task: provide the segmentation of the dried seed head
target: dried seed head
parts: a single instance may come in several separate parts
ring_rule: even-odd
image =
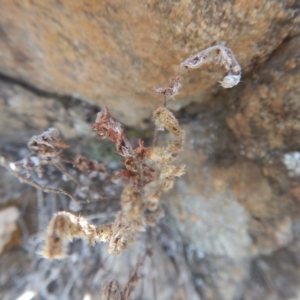
[[[84,218],[75,216],[67,212],[58,212],[52,219],[48,227],[46,240],[42,254],[45,257],[51,259],[58,259],[62,258],[66,256],[66,244],[76,238],[80,238],[85,240],[89,242],[89,244],[93,244],[100,239],[97,235],[97,231],[95,226],[91,224]]]
[[[106,106],[102,111],[97,114],[96,120],[92,128],[97,132],[99,139],[108,139],[115,143],[117,150],[119,154],[125,157],[132,156],[133,154],[133,150],[131,145],[128,139],[124,134],[122,125],[116,121],[110,116],[109,111]]]
[[[144,187],[143,194],[143,199],[144,207],[149,210],[152,211],[156,210],[159,204],[159,203],[161,196],[161,192],[159,188],[159,182],[157,181],[153,181]]]
[[[145,208],[151,211],[155,211],[157,209],[160,199],[161,196],[161,192],[159,191],[155,192],[154,190],[152,193],[147,194],[146,198],[144,202]]]
[[[97,238],[97,240],[105,242],[109,241],[112,235],[112,225],[100,225],[100,226],[96,228]]]
[[[147,154],[147,157],[146,157],[150,162],[157,163],[165,164],[166,163],[171,163],[174,159],[171,152],[164,148],[158,147],[153,147],[155,148],[150,148]]]
[[[62,154],[65,149],[69,148],[69,144],[68,146],[63,140],[59,138],[59,133],[58,129],[54,128],[49,128],[49,129],[41,134],[36,136],[32,136],[28,143],[28,147],[34,152],[42,159],[47,160],[56,159],[60,158]]]
[[[121,199],[121,203],[124,211],[130,210],[132,205],[132,203],[136,203],[140,202],[140,194],[138,190],[132,185],[130,184],[126,184],[124,187],[124,188],[120,197]]]
[[[179,166],[174,168],[173,171],[173,176],[178,177],[180,177],[185,174],[186,168],[186,166],[185,165],[181,165]]]
[[[167,148],[167,152],[169,152],[174,156],[175,154],[175,156],[182,150],[182,146],[184,137],[184,131],[181,132],[183,133],[182,137],[178,140],[168,142]]]
[[[121,199],[122,211],[124,214],[124,219],[125,217],[127,223],[130,224],[131,230],[141,232],[139,231],[144,231],[145,225],[144,227],[143,212],[143,205],[140,192],[132,185],[127,184],[129,185],[126,185],[121,195]]]
[[[182,137],[183,133],[176,118],[175,117],[166,107],[160,107],[154,112],[153,116],[155,120],[156,129],[159,130],[164,130],[164,128],[177,137]]]
[[[167,177],[169,178],[164,178],[162,182],[161,181],[160,190],[163,191],[167,191],[173,188],[174,184],[174,177]]]
[[[125,250],[127,249],[128,243],[128,233],[130,230],[129,226],[123,213],[119,212],[116,217],[115,221],[112,226],[112,234],[108,247],[108,253],[111,254],[119,254]]]
[[[171,80],[168,87],[158,88],[154,88],[155,93],[156,92],[164,95],[166,100],[173,99],[175,100],[175,98],[174,98],[178,93],[181,86],[181,84],[180,82],[182,78],[178,75],[175,75]]]
[[[66,257],[67,257],[66,249],[66,245],[62,239],[54,234],[50,235],[48,235],[45,241],[45,245],[43,250],[40,254],[45,258],[50,259],[62,259]]]
[[[73,166],[77,168],[82,172],[85,172],[89,174],[94,173],[105,173],[106,171],[105,165],[103,164],[98,163],[96,160],[90,160],[81,155],[76,155],[73,161]]]
[[[170,177],[178,177],[182,176],[185,172],[185,165],[181,165],[178,167],[177,167],[173,165],[168,165],[164,167],[163,168],[160,174],[160,179],[162,179]]]
[[[236,59],[231,49],[228,48],[222,45],[215,45],[204,50],[192,56],[187,59],[180,65],[180,69],[187,68],[196,69],[207,63],[210,56],[214,56],[216,63],[224,67],[228,71],[228,75],[224,77],[224,79],[220,82],[223,88],[231,88],[239,83],[241,78],[241,68]]]

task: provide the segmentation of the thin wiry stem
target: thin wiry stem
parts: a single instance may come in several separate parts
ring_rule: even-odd
[[[71,179],[73,181],[79,186],[83,186],[82,185],[74,176],[69,173],[63,165],[59,162],[52,164],[65,175]]]
[[[41,190],[45,192],[46,193],[50,193],[63,194],[67,196],[72,200],[79,203],[89,203],[92,201],[88,200],[80,200],[76,198],[66,191],[61,189],[51,188],[39,184],[35,182],[29,178],[27,178],[11,168],[9,164],[6,159],[2,156],[0,156],[0,165],[7,169],[10,173],[19,179],[20,181],[25,183],[39,190]]]

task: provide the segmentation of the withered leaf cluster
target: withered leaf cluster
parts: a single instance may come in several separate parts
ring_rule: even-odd
[[[32,136],[28,143],[28,148],[38,155],[40,159],[47,161],[53,160],[57,160],[58,161],[61,157],[65,149],[69,148],[69,144],[68,146],[60,137],[60,135],[58,129],[54,128],[49,128],[49,129],[41,134],[36,136]]]
[[[99,139],[109,139],[116,145],[117,153],[124,157],[123,163],[126,169],[119,172],[116,176],[118,178],[122,177],[129,180],[138,187],[141,188],[146,184],[152,181],[153,177],[152,173],[155,171],[144,161],[144,157],[147,151],[142,141],[139,141],[139,147],[134,150],[133,149],[129,140],[126,136],[123,129],[122,125],[111,117],[109,111],[106,106],[103,111],[99,112],[97,116],[96,121],[93,126],[93,128],[97,133]]]

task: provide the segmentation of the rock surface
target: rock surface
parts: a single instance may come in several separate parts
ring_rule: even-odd
[[[230,98],[224,103],[223,94],[214,95],[209,106],[195,105],[185,111],[194,114],[194,120],[185,124],[186,138],[185,147],[181,156],[182,160],[187,166],[187,174],[177,182],[177,187],[167,197],[168,208],[185,240],[190,258],[190,264],[199,281],[198,288],[205,299],[295,299],[299,292],[297,288],[298,264],[293,265],[290,260],[298,261],[299,233],[299,166],[300,162],[299,117],[299,52],[300,38],[296,37],[284,42],[271,57],[266,64],[254,70],[245,81],[244,86],[230,92]],[[286,257],[286,264],[276,263],[277,257]],[[275,289],[272,293],[266,291],[270,285]],[[214,276],[204,275],[212,272],[210,268],[214,269]],[[283,282],[292,282],[284,288]],[[259,276],[266,276],[269,280],[263,280]],[[228,279],[229,274],[236,274]],[[245,280],[249,286],[244,287]]]
[[[6,80],[0,80],[0,118],[1,138],[0,145],[2,146],[9,142],[16,142],[25,145],[30,137],[51,127],[57,127],[65,138],[72,139],[83,137],[89,137],[93,136],[93,132],[91,128],[91,124],[100,108],[86,102],[78,101],[74,99],[65,99],[46,94],[42,94]]]
[[[71,0],[63,1],[17,1],[1,0],[0,23],[0,72],[6,75],[46,91],[66,95],[77,95],[84,99],[89,99],[102,106],[108,105],[119,121],[132,126],[143,126],[143,120],[148,119],[153,109],[160,103],[160,99],[152,91],[153,87],[165,86],[184,59],[213,44],[220,43],[232,48],[244,70],[248,72],[253,69],[255,63],[264,61],[285,39],[295,34],[299,19],[296,1],[265,0],[251,1],[238,0],[233,3],[224,1],[158,1],[154,0],[142,1],[105,1],[97,2],[89,0],[75,2]],[[209,66],[202,71],[189,73],[179,96],[183,105],[197,96],[197,100],[208,100],[206,95],[221,77],[223,70]]]
[[[253,75],[247,81],[232,115],[228,117],[227,121],[228,125],[233,131],[238,139],[242,148],[241,153],[250,159],[266,159],[269,154],[275,150],[283,152],[290,152],[300,148],[299,121],[300,106],[299,99],[300,88],[298,83],[300,79],[300,63],[299,50],[300,38],[296,37],[283,43],[270,58],[264,66],[262,70],[257,70],[258,74]]]

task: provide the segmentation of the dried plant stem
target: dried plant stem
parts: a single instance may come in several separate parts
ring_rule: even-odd
[[[83,239],[89,242],[90,245],[92,245],[99,241],[107,241],[111,238],[113,233],[113,229],[111,225],[101,225],[97,227],[89,222],[84,218],[75,216],[75,215],[65,212],[58,212],[52,219],[48,227],[48,233],[42,255],[47,258],[52,259],[59,259],[63,258],[67,256],[65,247],[68,242],[72,241],[77,238]]]
[[[201,298],[197,292],[193,283],[192,275],[189,267],[185,259],[183,245],[184,244],[181,239],[180,235],[174,235],[170,229],[166,224],[162,223],[159,229],[162,229],[160,238],[166,240],[170,251],[172,254],[173,259],[178,271],[180,280],[185,288],[187,299],[196,300],[201,300]]]
[[[145,147],[142,140],[138,140],[138,147],[133,148],[120,123],[113,119],[107,107],[98,113],[93,127],[99,139],[109,139],[115,144],[117,153],[123,157],[124,168],[115,177],[127,180],[121,195],[121,209],[116,215],[115,220],[112,224],[96,226],[90,223],[85,219],[66,212],[60,212],[53,217],[49,225],[44,250],[44,256],[52,259],[64,257],[66,253],[64,246],[75,238],[87,239],[91,244],[101,241],[108,242],[108,254],[118,254],[126,250],[130,244],[134,243],[141,232],[146,230],[146,226],[155,226],[164,215],[164,210],[161,204],[161,195],[172,188],[176,177],[182,176],[185,172],[185,165],[176,166],[175,161],[184,144],[184,132],[175,116],[167,107],[167,102],[178,94],[181,84],[182,78],[181,74],[184,69],[196,69],[209,62],[209,57],[213,58],[215,62],[226,69],[227,74],[220,83],[225,88],[230,88],[239,83],[241,76],[241,68],[230,49],[221,45],[216,45],[199,52],[183,61],[167,87],[155,89],[156,92],[164,96],[163,105],[157,108],[153,113],[155,128],[152,147]],[[63,194],[76,202],[85,203],[90,201],[80,201],[65,190],[52,188],[41,185],[31,179],[31,175],[34,171],[41,179],[44,173],[43,165],[52,165],[77,184],[81,193],[85,197],[85,189],[89,189],[90,179],[102,173],[107,173],[106,167],[94,160],[90,160],[80,155],[76,155],[72,165],[86,176],[86,185],[82,184],[76,177],[69,173],[64,164],[63,156],[64,150],[70,147],[60,137],[59,129],[51,128],[41,134],[33,137],[28,141],[28,146],[34,155],[15,163],[8,163],[4,157],[0,157],[0,164],[21,181],[47,193]],[[167,130],[172,136],[165,146],[157,147],[158,131]],[[132,292],[131,285],[124,292],[129,298]],[[133,277],[137,278],[137,270]]]
[[[79,203],[88,203],[91,201],[87,200],[82,201],[76,198],[66,191],[61,189],[50,188],[43,185],[41,185],[35,182],[29,178],[27,178],[19,173],[19,172],[13,170],[9,165],[9,164],[6,159],[2,156],[0,158],[0,165],[7,169],[10,173],[19,179],[20,181],[25,183],[39,190],[41,190],[45,192],[46,193],[50,193],[63,194],[67,196],[72,200]]]
[[[153,134],[152,147],[158,146],[157,145],[157,141],[158,143],[157,139],[158,141],[158,131],[156,128]]]
[[[127,282],[125,286],[122,291],[118,281],[114,279],[109,279],[111,280],[106,281],[101,290],[101,300],[128,300],[132,299],[132,295],[134,291],[136,286],[143,277],[141,273],[141,269],[143,268],[145,260],[146,260],[147,256],[151,256],[151,252],[149,248],[147,248],[143,256],[139,256],[136,263],[135,268],[131,271]]]
[[[82,184],[72,175],[68,172],[62,163],[58,162],[53,164],[53,165],[65,175],[71,179],[73,181],[79,186],[82,186]]]
[[[130,300],[136,286],[139,281],[142,277],[142,275],[140,275],[141,271],[142,266],[143,267],[146,257],[150,255],[151,253],[149,249],[146,249],[145,254],[141,257],[139,257],[136,265],[134,270],[132,270],[128,281],[125,287],[124,288],[122,295],[122,300]]]
[[[181,63],[177,71],[171,80],[168,87],[156,88],[154,89],[156,92],[164,95],[164,108],[170,99],[175,99],[174,97],[178,94],[181,83],[182,78],[180,74],[183,69],[195,69],[199,68],[205,64],[209,62],[209,58],[213,57],[215,62],[219,65],[225,68],[228,73],[223,79],[220,83],[223,88],[231,88],[239,83],[241,78],[241,67],[238,63],[231,49],[227,48],[226,46],[220,45],[216,45],[200,51],[196,54],[191,56]]]

